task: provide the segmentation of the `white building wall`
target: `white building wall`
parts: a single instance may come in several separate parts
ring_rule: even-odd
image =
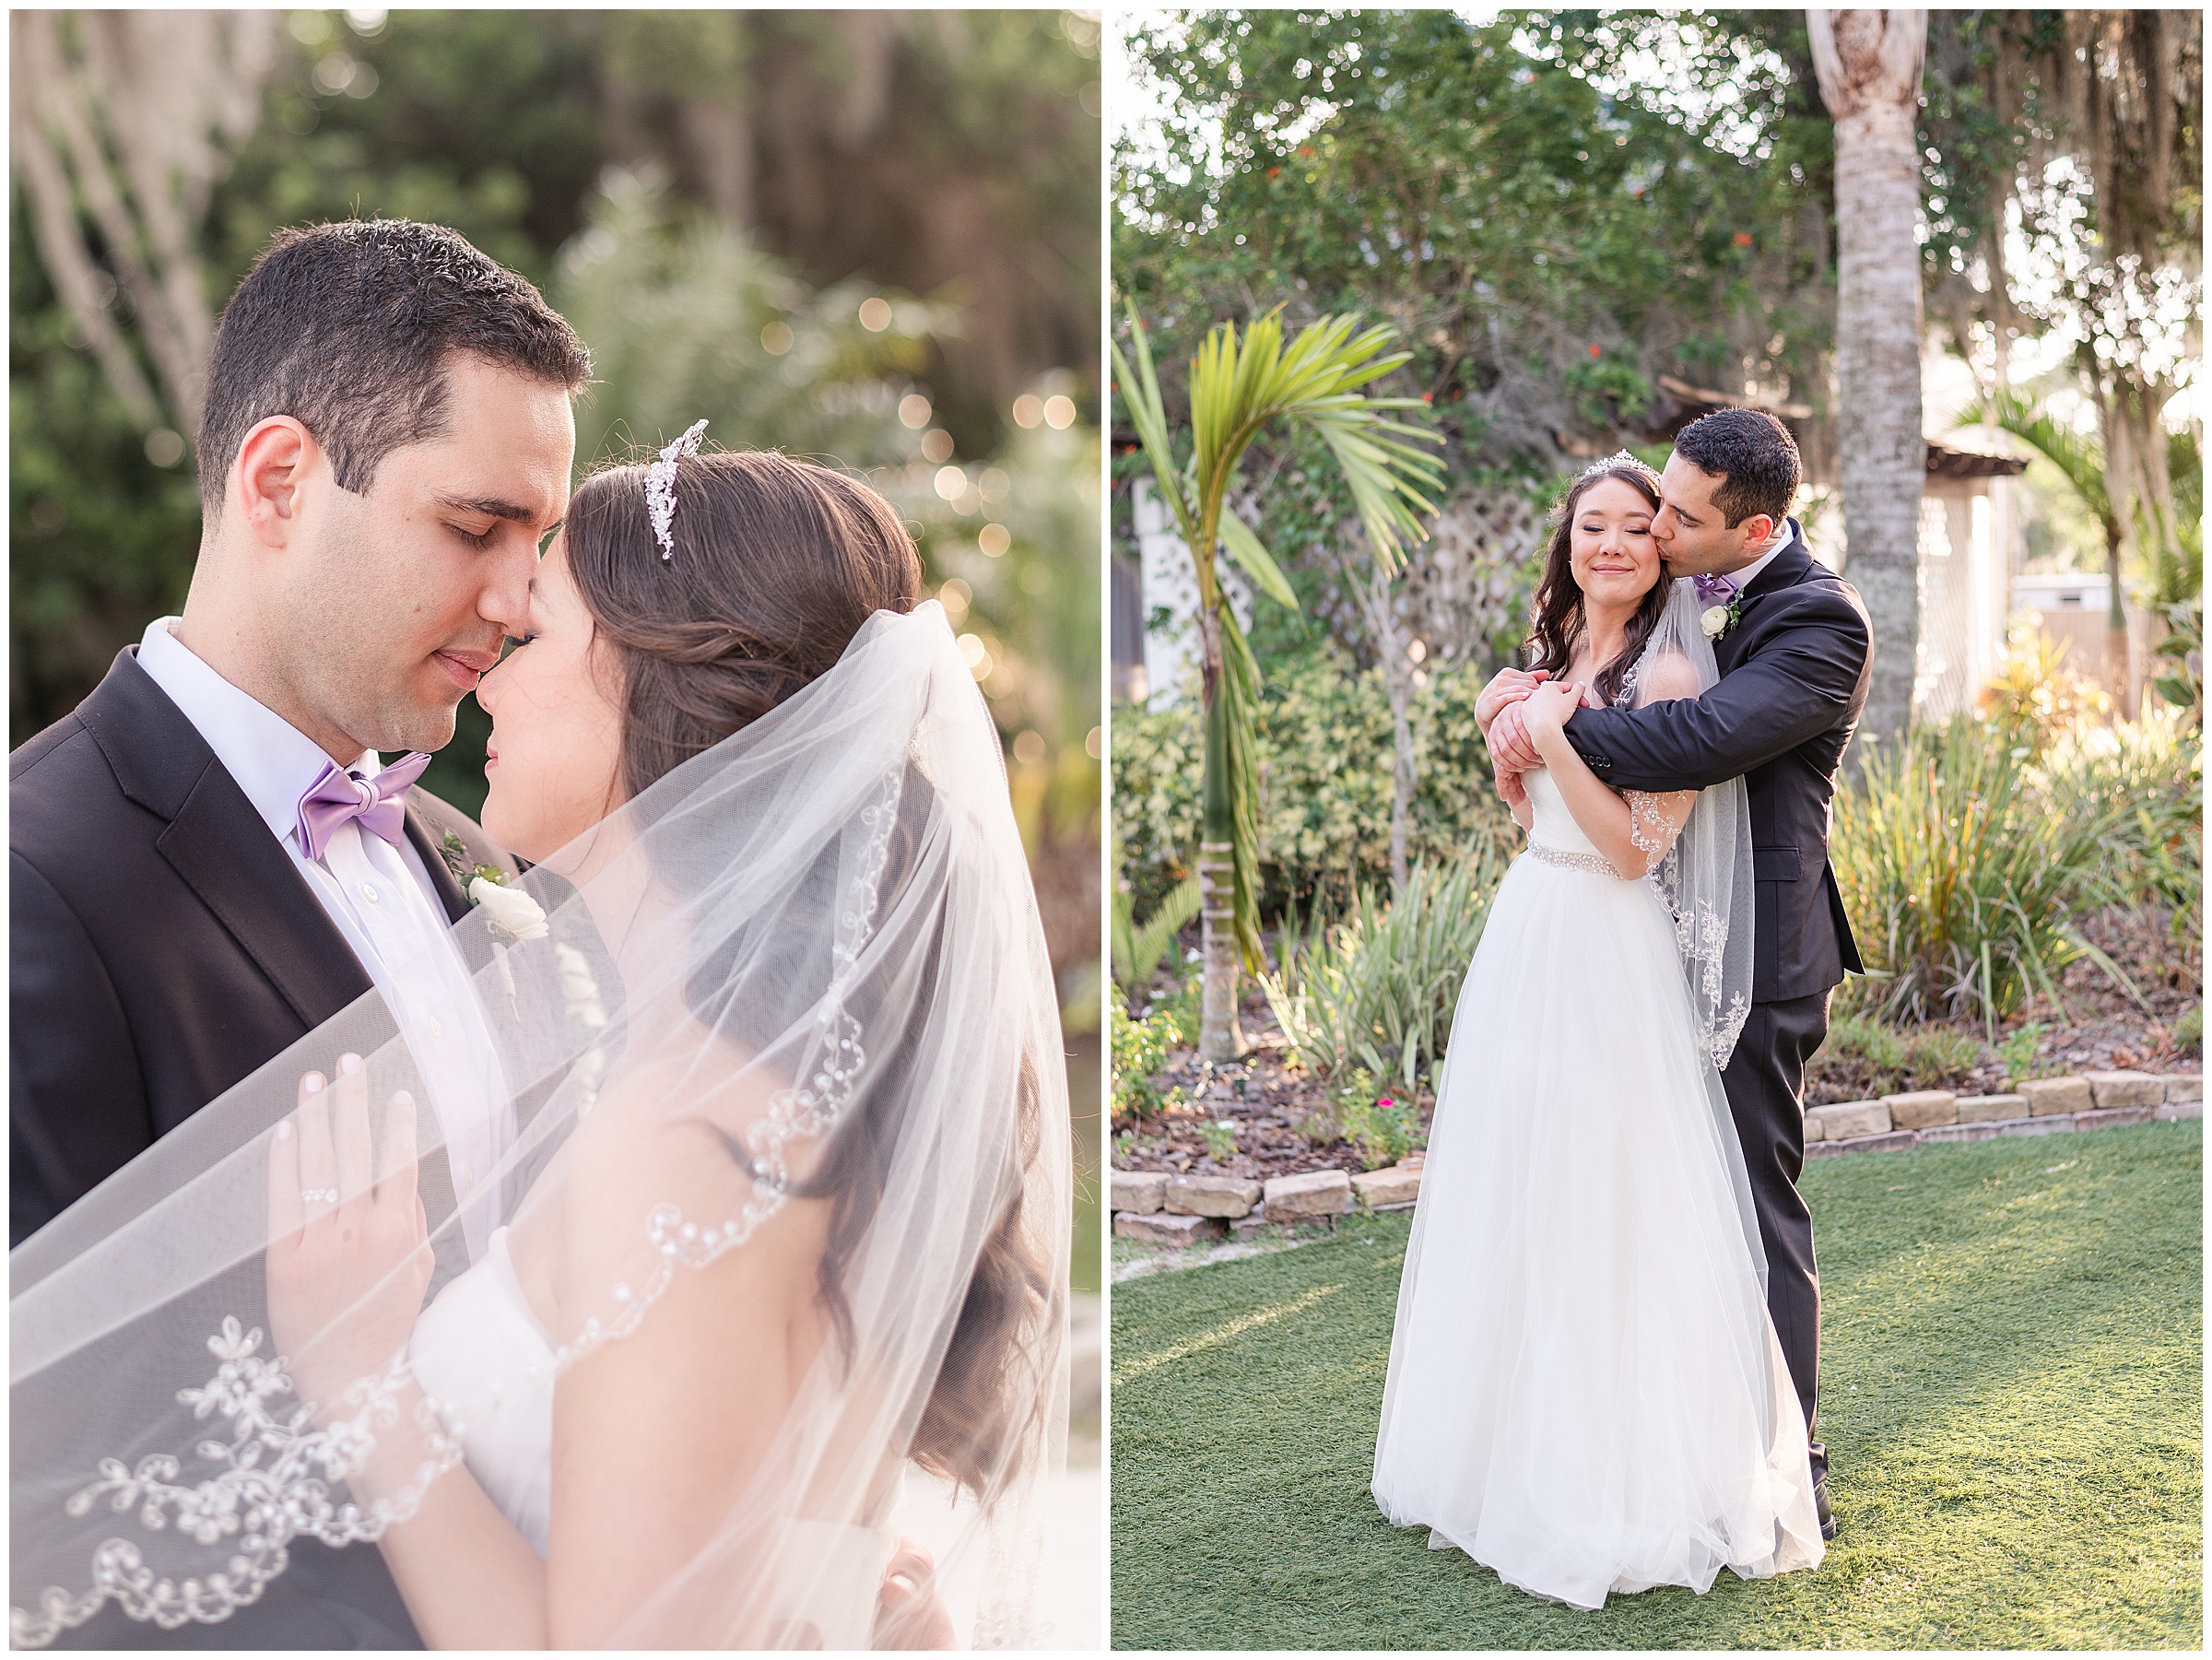
[[[1147,624],[1158,610],[1165,609],[1171,620],[1162,628],[1144,630],[1144,661],[1147,708],[1155,712],[1174,706],[1182,694],[1187,678],[1196,673],[1198,647],[1194,621],[1199,596],[1191,552],[1176,531],[1172,515],[1159,497],[1149,476],[1134,480],[1132,500],[1141,562],[1142,609]],[[1252,627],[1253,603],[1249,583],[1225,556],[1217,555],[1217,573],[1241,628]]]

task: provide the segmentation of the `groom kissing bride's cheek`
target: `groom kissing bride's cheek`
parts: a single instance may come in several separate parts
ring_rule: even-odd
[[[585,345],[530,285],[441,227],[359,220],[280,234],[229,301],[216,336],[200,431],[203,539],[182,616],[155,620],[81,705],[11,758],[13,1637],[29,1646],[954,1646],[940,1557],[899,1535],[901,1490],[935,1482],[956,1517],[934,1541],[986,1567],[961,1592],[977,1632],[1019,1641],[1030,1580],[1004,1543],[1053,1464],[1065,1398],[1067,1165],[1057,1007],[993,725],[898,516],[863,484],[778,454],[702,452],[700,421],[651,464],[605,467],[570,494]],[[493,722],[483,829],[416,782],[472,691]]]

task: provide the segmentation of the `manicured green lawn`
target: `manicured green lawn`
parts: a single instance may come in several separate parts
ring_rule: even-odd
[[[1583,1613],[1518,1594],[1458,1552],[1428,1550],[1425,1530],[1390,1528],[1367,1490],[1407,1218],[1349,1220],[1335,1238],[1289,1252],[1129,1280],[1112,1292],[1112,1629],[1116,1647],[1532,1648],[2202,1647],[2202,1124],[2191,1121],[1821,1160],[1808,1172],[1825,1292],[1822,1430],[1842,1535],[1818,1570],[1755,1583],[1724,1572],[1707,1596],[1662,1588]]]

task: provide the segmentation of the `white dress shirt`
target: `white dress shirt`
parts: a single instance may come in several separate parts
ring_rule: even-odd
[[[444,1141],[472,1261],[479,1257],[499,1218],[497,1182],[485,1181],[512,1141],[512,1112],[495,1049],[471,977],[450,935],[446,915],[418,850],[404,837],[397,848],[349,818],[328,836],[321,860],[309,859],[298,825],[300,800],[331,761],[321,748],[277,714],[219,675],[173,636],[174,617],[152,622],[140,642],[137,663],[194,725],[281,845],[385,1001],[412,1055],[437,1125],[421,1125],[424,1148]],[[373,779],[382,766],[375,751],[366,751],[348,771]]]

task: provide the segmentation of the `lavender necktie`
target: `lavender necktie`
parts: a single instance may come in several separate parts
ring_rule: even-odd
[[[363,827],[398,849],[404,840],[404,794],[415,783],[431,759],[428,752],[413,752],[382,770],[374,780],[363,780],[330,762],[300,798],[297,830],[307,858],[319,861],[333,833],[347,820],[358,818]]]
[[[1693,577],[1696,594],[1700,603],[1709,606],[1727,604],[1737,592],[1737,584],[1733,578],[1725,575],[1698,574]]]

